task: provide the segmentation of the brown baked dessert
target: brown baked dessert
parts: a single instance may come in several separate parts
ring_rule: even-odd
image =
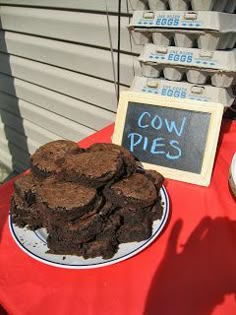
[[[11,206],[11,213],[13,221],[16,225],[34,230],[43,227],[47,229],[48,234],[47,243],[50,254],[77,255],[87,258],[101,257],[108,259],[114,256],[121,243],[142,241],[149,238],[152,234],[153,221],[162,218],[163,212],[159,192],[164,179],[162,175],[155,171],[148,171],[138,168],[136,160],[127,149],[117,145],[100,143],[93,145],[86,150],[79,148],[77,144],[71,141],[59,140],[45,145],[38,149],[31,158],[32,166],[32,172],[18,179],[14,185],[14,193]]]
[[[80,218],[69,222],[65,222],[64,224],[55,224],[51,223],[50,227],[48,229],[49,234],[52,235],[58,239],[66,240],[73,243],[74,242],[78,243],[78,244],[87,242],[93,240],[97,234],[99,234],[103,229],[105,225],[105,221],[101,217],[99,214],[96,213],[84,219]]]
[[[94,208],[98,206],[98,204],[102,197],[98,196],[96,191],[94,188],[86,187],[78,183],[64,182],[59,182],[54,179],[49,178],[44,181],[37,190],[37,200],[39,204],[48,218],[48,222],[52,221],[54,222],[60,222],[60,224],[65,224],[65,222],[69,222],[89,213],[94,210]]]
[[[11,203],[11,213],[14,224],[20,227],[23,227],[27,226],[30,230],[35,230],[44,226],[44,218],[40,210],[40,209],[35,203],[30,205],[25,202],[21,196],[20,196],[15,192],[12,198]]]
[[[115,183],[104,189],[104,194],[108,200],[109,200],[114,204],[121,207],[133,207],[137,208],[138,207],[142,208],[147,207],[154,204],[158,197],[158,194],[155,186],[153,182],[147,178],[144,174],[135,173],[130,176]]]
[[[151,236],[152,232],[152,222],[149,217],[145,218],[143,222],[135,223],[131,223],[127,222],[123,224],[120,228],[117,233],[117,236],[119,243],[136,242],[142,241],[147,239]]]
[[[87,149],[88,152],[107,151],[115,151],[119,152],[122,156],[123,160],[124,160],[125,168],[124,176],[128,176],[132,174],[137,168],[137,163],[135,159],[129,151],[125,148],[121,146],[115,144],[109,143],[96,143],[92,145]]]
[[[94,240],[93,241],[81,244],[77,244],[76,242],[70,242],[66,240],[59,240],[52,235],[49,235],[47,242],[49,248],[48,252],[52,254],[71,255],[83,256],[86,259],[90,258],[101,257],[104,259],[108,259],[112,258],[118,249],[118,241],[114,239]]]
[[[81,184],[97,188],[103,186],[109,182],[114,181],[121,177],[123,173],[124,165],[123,160],[119,152],[111,151],[103,151],[103,155],[101,152],[88,152],[78,155],[74,155],[68,156],[63,166],[62,173],[63,179],[67,181],[80,182]]]
[[[141,171],[139,167],[138,172],[142,172],[145,176],[153,182],[157,189],[159,192],[159,190],[162,185],[164,181],[164,179],[163,175],[158,172],[154,170],[143,170]]]
[[[50,142],[42,146],[32,155],[31,160],[31,168],[33,172],[37,175],[41,177],[46,177],[60,173],[61,167],[65,161],[66,155],[82,153],[84,150],[78,146],[75,142],[67,140],[58,140],[56,141]]]

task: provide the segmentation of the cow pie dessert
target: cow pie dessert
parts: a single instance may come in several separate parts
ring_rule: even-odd
[[[14,184],[14,192],[11,203],[11,210],[12,219],[15,225],[33,230],[44,227],[48,233],[47,241],[49,253],[56,254],[82,256],[86,259],[100,256],[106,259],[112,258],[117,251],[120,243],[135,242],[147,239],[151,236],[153,221],[161,218],[163,210],[161,205],[159,191],[164,179],[160,173],[152,170],[147,171],[140,168],[136,160],[127,149],[114,144],[96,143],[86,149],[82,149],[75,142],[64,140],[58,140],[47,144],[41,147],[31,156],[31,172],[16,180]]]

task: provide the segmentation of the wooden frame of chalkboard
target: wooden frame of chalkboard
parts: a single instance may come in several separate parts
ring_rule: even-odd
[[[219,134],[223,112],[223,105],[219,103],[203,102],[192,100],[167,97],[139,92],[126,91],[121,93],[116,119],[114,133],[112,139],[113,143],[126,147],[142,164],[145,169],[154,169],[158,171],[168,178],[195,184],[205,186],[209,186],[211,177]]]

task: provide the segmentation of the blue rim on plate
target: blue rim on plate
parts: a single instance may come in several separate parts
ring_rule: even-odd
[[[47,253],[48,249],[47,245],[45,229],[40,229],[35,231],[31,231],[26,228],[19,228],[13,224],[11,216],[9,214],[9,223],[10,231],[17,245],[27,254],[34,259],[46,264],[56,267],[70,269],[85,269],[98,268],[118,263],[134,256],[145,249],[147,247],[160,235],[168,221],[169,213],[169,198],[166,189],[162,186],[160,190],[161,201],[163,205],[163,215],[161,219],[153,222],[153,229],[151,237],[144,241],[120,244],[118,251],[112,258],[104,260],[100,257],[89,259],[84,259],[83,257],[67,255],[56,255]]]

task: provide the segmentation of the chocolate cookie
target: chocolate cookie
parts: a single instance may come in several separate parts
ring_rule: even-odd
[[[149,179],[153,182],[157,189],[158,191],[162,185],[164,181],[164,179],[163,175],[158,172],[154,170],[145,170],[145,173],[144,173],[147,177]]]
[[[35,174],[39,176],[46,177],[60,173],[61,167],[65,160],[67,154],[77,154],[83,152],[84,150],[80,148],[75,142],[67,140],[59,140],[50,142],[42,146],[32,155],[31,160],[31,166],[32,170]]]
[[[101,257],[105,259],[112,258],[118,249],[118,242],[115,240],[108,240],[110,239],[102,240],[95,240],[87,243],[79,244],[75,242],[71,242],[66,239],[59,239],[53,235],[49,235],[47,239],[47,244],[49,249],[48,253],[54,254],[69,255],[74,255],[81,256],[86,259],[90,258]]]
[[[106,184],[107,182],[115,180],[121,176],[123,172],[123,160],[119,152],[109,151],[104,151],[102,155],[98,150],[97,152],[88,152],[78,155],[74,155],[68,156],[63,166],[62,173],[64,180],[68,181],[79,182],[85,185],[98,188]]]
[[[17,193],[14,193],[14,194],[11,201],[11,206],[10,211],[12,218],[14,224],[20,227],[22,227],[26,226],[31,230],[35,230],[42,227],[44,223],[44,220],[39,208],[38,208],[36,204],[33,204],[29,206]]]
[[[124,224],[128,223],[133,224],[138,224],[142,223],[146,216],[149,215],[151,209],[149,208],[151,207],[145,208],[136,208],[138,209],[132,208],[124,207],[115,211],[115,215],[121,216],[120,217],[123,223]]]
[[[83,252],[82,256],[86,259],[90,258],[101,257],[104,259],[107,259],[112,258],[117,251],[118,249],[118,243],[116,240],[112,239],[106,239],[102,240],[96,240],[88,243],[84,243],[82,247]]]
[[[48,249],[49,247],[48,253],[52,254],[63,255],[74,255],[81,256],[83,255],[82,244],[81,244],[74,242],[74,243],[69,241],[66,239],[58,239],[58,237],[52,234],[49,234],[47,238],[47,243]]]
[[[112,212],[113,212],[114,208],[111,202],[107,200],[106,200],[104,204],[100,209],[99,211],[99,215],[104,218],[105,218],[109,217]]]
[[[97,206],[97,202],[102,198],[98,196],[95,189],[87,187],[77,183],[65,182],[58,182],[53,179],[49,178],[43,181],[43,182],[37,190],[37,201],[43,205],[48,216],[50,220],[66,222],[76,219],[86,214],[91,211]]]
[[[82,243],[87,242],[95,238],[95,236],[103,230],[104,226],[104,222],[102,219],[100,215],[95,213],[95,214],[85,219],[79,219],[68,222],[64,222],[64,224],[62,225],[55,225],[51,224],[50,229],[49,227],[48,231],[50,235],[54,235],[58,240],[61,240],[65,239],[70,242],[78,244]]]
[[[144,174],[134,173],[134,174],[111,185],[112,186],[104,188],[104,194],[114,205],[122,207],[131,207],[138,208],[138,207],[142,208],[150,206],[154,204],[158,198],[158,194],[155,186],[153,182],[147,178]]]
[[[129,151],[125,148],[121,146],[115,144],[109,143],[96,143],[92,145],[87,149],[88,152],[107,151],[115,151],[119,152],[122,156],[125,164],[125,174],[123,175],[127,176],[131,175],[136,169],[137,168],[137,164],[135,159]]]
[[[120,227],[122,223],[122,219],[121,216],[120,216],[115,213],[114,213],[110,215],[105,225],[103,230],[98,234],[97,233],[96,239],[99,240],[108,240],[108,239],[112,240],[112,239],[116,240],[116,233],[117,231]]]
[[[152,234],[152,222],[149,218],[145,218],[143,222],[139,224],[135,223],[131,224],[132,223],[126,223],[121,226],[117,233],[117,237],[119,242],[122,243],[133,242],[137,242],[145,240],[149,238]]]
[[[29,174],[24,175],[17,179],[14,183],[14,189],[17,194],[28,204],[26,205],[30,205],[36,202],[36,190],[41,181],[31,173],[27,173]]]
[[[148,213],[149,219],[150,217],[152,221],[159,220],[162,218],[163,214],[163,207],[159,199],[151,208],[147,213]]]

